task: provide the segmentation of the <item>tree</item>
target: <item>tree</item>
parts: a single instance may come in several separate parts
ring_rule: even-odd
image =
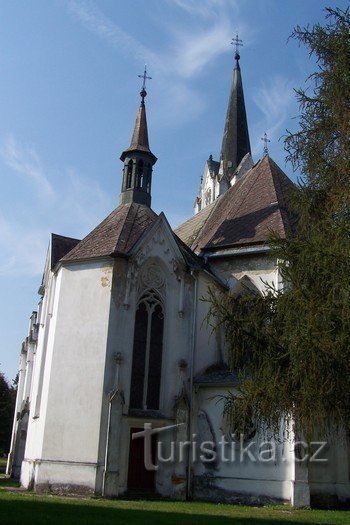
[[[252,414],[260,426],[274,430],[277,435],[282,420],[294,420],[297,431],[309,437],[343,428],[349,429],[350,391],[350,134],[350,10],[328,9],[326,11],[326,24],[294,29],[292,36],[308,47],[310,52],[317,60],[317,70],[309,79],[309,90],[298,89],[296,93],[300,106],[300,129],[295,133],[287,133],[285,140],[286,157],[303,175],[291,198],[290,207],[294,216],[298,217],[294,230],[284,239],[271,235],[272,256],[277,260],[285,287],[283,291],[270,288],[264,296],[246,293],[237,298],[211,291],[210,317],[225,330],[230,367],[240,370],[241,382],[238,395],[228,394],[224,409],[234,420],[236,427],[243,432]]]
[[[16,391],[13,387],[9,386],[3,373],[0,372],[0,456],[9,452],[13,419],[15,407]]]

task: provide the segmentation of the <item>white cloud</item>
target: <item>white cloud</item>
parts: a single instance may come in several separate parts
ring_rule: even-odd
[[[94,4],[88,1],[68,0],[68,6],[73,15],[89,30],[104,40],[120,52],[127,56],[131,56],[141,63],[146,62],[152,63],[158,70],[163,67],[162,63],[158,62],[158,57],[154,53],[125,31],[119,26],[115,24],[105,16],[101,10]]]
[[[190,85],[189,80],[197,76],[221,54],[233,51],[229,44],[236,31],[244,35],[245,43],[252,40],[252,31],[240,21],[237,0],[169,0],[166,7],[184,11],[187,16],[182,16],[180,22],[171,17],[163,17],[157,22],[168,36],[165,44],[156,50],[152,50],[107,17],[96,4],[86,0],[68,0],[70,13],[87,29],[110,45],[119,53],[140,63],[147,62],[150,73],[157,71],[157,86],[153,86],[157,94],[158,114],[162,108],[165,115],[173,114],[172,125],[183,124],[196,117],[206,106],[202,92]],[[176,111],[173,110],[176,102]]]
[[[2,156],[9,167],[18,173],[25,176],[30,182],[34,182],[36,184],[41,196],[50,198],[54,196],[54,191],[45,173],[38,155],[33,147],[27,147],[23,148],[15,139],[11,134],[5,140],[1,153]]]
[[[294,83],[289,79],[280,75],[276,75],[267,82],[263,82],[253,95],[253,99],[263,116],[261,120],[255,124],[253,133],[255,137],[253,144],[253,153],[257,154],[261,153],[263,146],[260,138],[265,131],[271,141],[277,141],[283,132],[290,115],[290,109],[295,99],[293,89]]]
[[[0,215],[0,252],[2,256],[0,263],[0,275],[21,275],[34,276],[42,273],[50,232],[81,238],[87,234],[101,220],[106,216],[115,205],[108,193],[102,190],[98,182],[84,179],[73,169],[64,167],[58,170],[60,175],[56,177],[55,193],[44,174],[53,171],[43,167],[43,161],[35,149],[21,145],[14,137],[10,136],[4,142],[1,154],[12,171],[19,176],[24,175],[36,183],[28,188],[26,201],[21,200],[21,216],[26,218],[19,221],[17,214],[12,214],[10,209]],[[16,207],[16,191],[13,197],[12,207]],[[43,188],[45,188],[45,197],[51,197],[43,199]],[[15,188],[17,183],[15,177],[13,183]],[[35,213],[32,212],[35,205]]]
[[[207,19],[211,19],[219,13],[228,8],[231,10],[235,7],[235,12],[237,15],[238,7],[236,0],[200,0],[202,1],[194,0],[168,0],[169,3],[174,4],[179,8],[191,15],[198,16]]]
[[[219,55],[230,50],[228,44],[232,37],[232,29],[230,23],[227,19],[222,19],[209,28],[205,28],[198,32],[192,34],[185,31],[177,31],[176,46],[177,51],[173,59],[173,69],[181,76],[188,78],[198,74],[205,68],[207,64]]]
[[[36,275],[42,273],[43,269],[45,254],[48,242],[47,232],[37,226],[33,230],[28,223],[19,223],[8,218],[0,214],[0,250],[2,255],[0,265],[0,276],[19,275]]]

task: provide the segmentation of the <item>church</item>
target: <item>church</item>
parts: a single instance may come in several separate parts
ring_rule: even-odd
[[[21,349],[18,391],[7,473],[18,478],[23,488],[60,493],[95,494],[107,497],[134,496],[249,503],[288,502],[295,506],[307,506],[316,496],[344,501],[350,491],[349,445],[344,443],[336,447],[324,446],[321,462],[301,461],[295,453],[293,440],[282,440],[262,451],[258,430],[252,424],[250,435],[238,438],[223,411],[222,397],[238,388],[239,375],[226,366],[224,333],[207,325],[208,289],[216,289],[239,294],[244,287],[261,294],[267,285],[283,286],[275,260],[271,257],[268,240],[271,230],[284,237],[292,229],[292,218],[288,208],[289,195],[293,184],[267,153],[257,163],[252,160],[239,54],[236,50],[220,159],[207,159],[194,207],[194,215],[176,229],[171,228],[164,213],[156,214],[151,207],[153,179],[157,179],[156,156],[150,149],[146,115],[145,71],[139,106],[130,145],[120,156],[123,167],[119,206],[82,240],[51,234],[39,295],[39,308],[31,315],[29,331]]]

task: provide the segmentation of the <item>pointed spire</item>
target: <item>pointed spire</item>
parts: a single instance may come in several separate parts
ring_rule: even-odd
[[[150,206],[151,200],[151,185],[152,167],[158,159],[151,151],[149,145],[145,100],[147,93],[145,87],[146,79],[152,79],[147,74],[146,65],[143,75],[138,76],[144,79],[140,93],[141,101],[136,118],[130,145],[127,149],[122,152],[120,158],[124,163],[124,168],[122,188],[120,202],[125,203],[133,202]]]
[[[144,100],[145,95],[144,95],[140,104],[136,118],[135,123],[134,129],[131,141],[130,146],[127,150],[136,149],[142,151],[150,152],[149,146],[148,131],[147,125],[146,112]]]
[[[143,82],[140,94],[141,98],[141,102],[138,111],[135,122],[134,129],[129,148],[123,152],[120,158],[124,162],[125,157],[128,152],[136,150],[145,152],[149,153],[156,159],[153,154],[150,150],[149,146],[148,131],[146,114],[145,99],[147,95],[146,89],[146,80],[152,78],[147,75],[146,64],[143,75],[138,75],[138,77],[143,79]]]
[[[246,154],[251,152],[246,112],[245,108],[243,86],[241,72],[239,63],[240,55],[237,48],[243,44],[236,34],[236,38],[230,43],[236,46],[235,55],[235,65],[233,75],[233,80],[230,93],[221,152],[221,159],[223,166],[224,173],[230,176],[238,166],[240,162]]]

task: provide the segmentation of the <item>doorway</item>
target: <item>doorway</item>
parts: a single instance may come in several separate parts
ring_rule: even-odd
[[[144,440],[142,437],[132,440],[132,434],[145,430],[142,428],[130,428],[130,435],[129,459],[128,470],[128,490],[134,491],[151,492],[155,492],[155,477],[156,471],[146,470],[144,460]],[[156,436],[154,433],[151,437],[152,463],[155,464],[156,450]]]

